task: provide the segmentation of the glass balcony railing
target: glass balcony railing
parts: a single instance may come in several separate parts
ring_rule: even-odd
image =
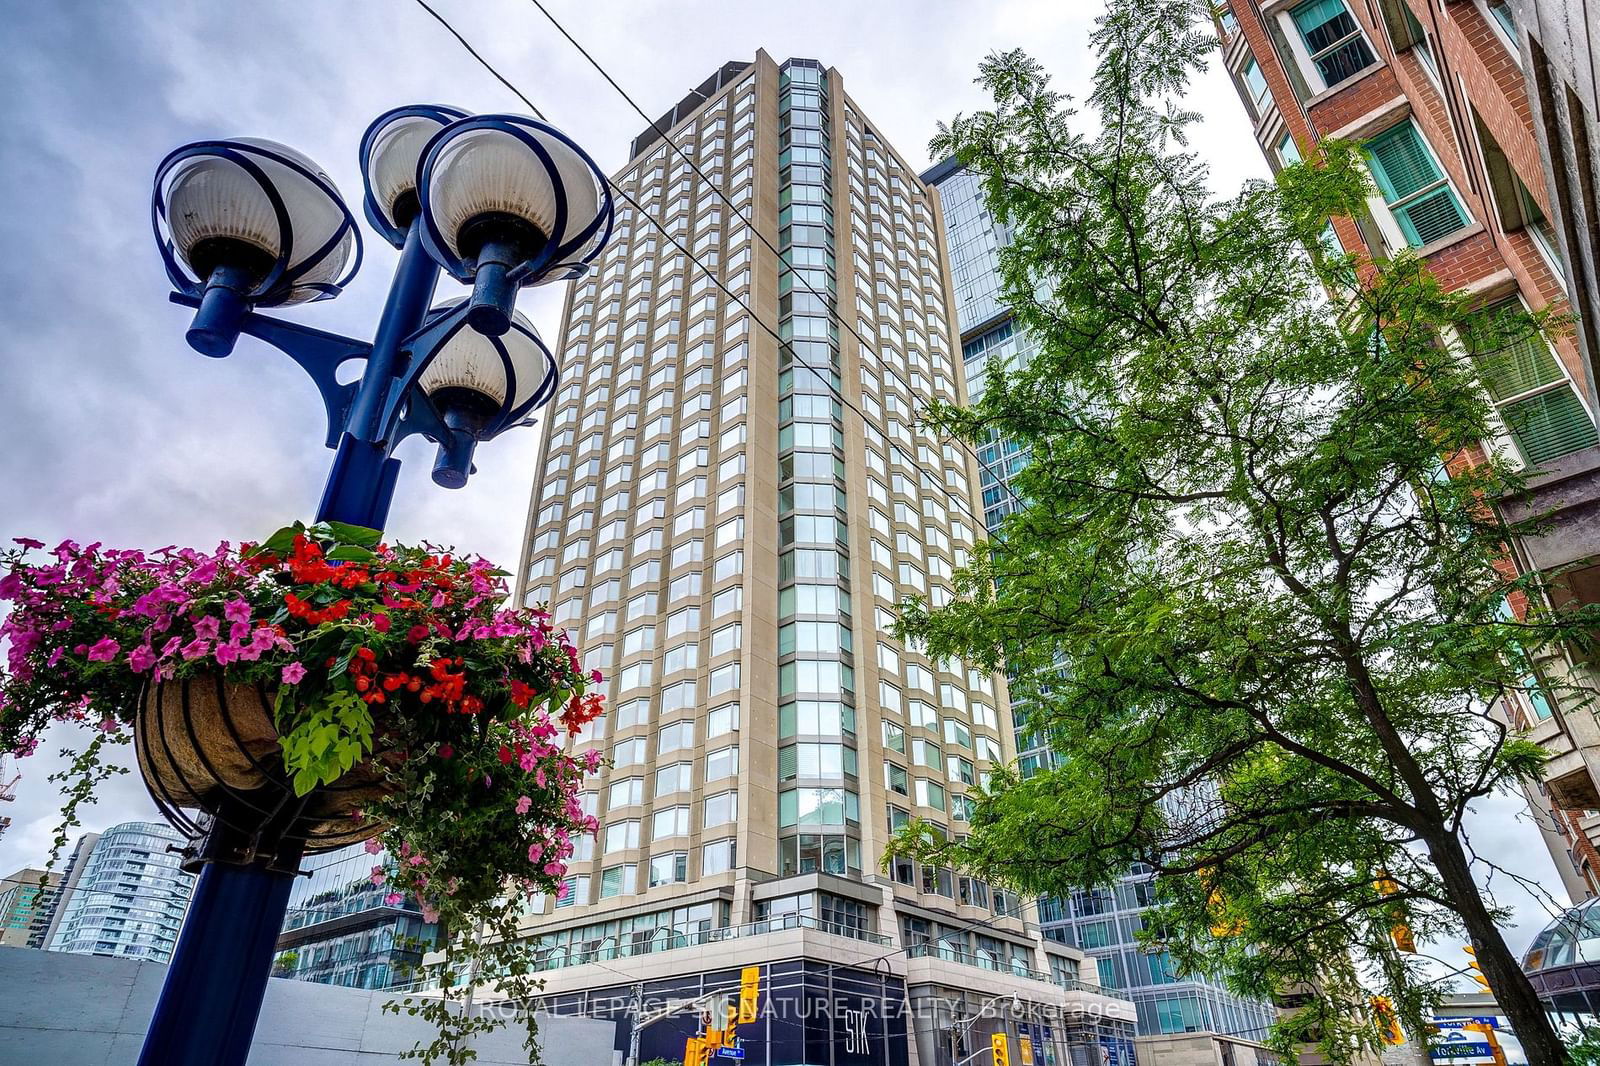
[[[1047,972],[1033,968],[1018,959],[1006,959],[987,952],[974,952],[943,942],[912,944],[906,951],[909,958],[934,958],[1056,985],[1070,991],[1082,991],[1131,1002],[1131,995],[1125,992],[1072,978],[1059,977]]]
[[[890,938],[867,930],[821,920],[808,916],[792,914],[742,925],[682,932],[668,929],[637,935],[637,939],[608,938],[596,944],[587,943],[579,948],[551,948],[535,950],[532,968],[535,972],[545,972],[620,959],[798,929],[811,930],[885,947],[893,946]],[[437,986],[433,981],[414,983],[394,990],[398,991],[421,992]]]

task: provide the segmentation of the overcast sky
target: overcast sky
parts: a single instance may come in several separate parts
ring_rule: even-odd
[[[183,345],[185,311],[172,305],[148,225],[149,180],[170,148],[198,138],[253,134],[296,146],[326,167],[359,215],[358,140],[371,118],[390,107],[417,102],[452,103],[477,112],[518,110],[522,105],[410,0],[100,3],[80,1],[13,7],[0,53],[0,324],[0,433],[0,537],[76,538],[135,548],[256,538],[315,509],[328,459],[315,389],[287,359],[246,337],[229,360],[206,360]],[[888,140],[919,165],[938,121],[987,103],[971,82],[984,52],[1023,46],[1055,73],[1059,87],[1080,94],[1088,75],[1087,33],[1100,4],[1087,0],[810,0],[805,4],[547,0],[547,6],[653,117],[727,60],[749,60],[760,46],[778,59],[804,55],[840,69],[849,92]],[[546,113],[613,173],[645,124],[526,0],[436,0],[435,6]],[[540,432],[525,429],[494,442],[480,453],[478,475],[458,493],[433,487],[426,442],[409,441],[390,530],[398,539],[452,543],[514,566]],[[1267,174],[1236,94],[1215,68],[1197,84],[1191,104],[1206,117],[1195,146],[1212,165],[1215,189]],[[0,806],[17,824],[0,842],[0,875],[44,857],[58,800],[45,778],[55,764],[48,745],[25,763],[17,803]],[[1561,895],[1546,852],[1514,800],[1486,804],[1473,829],[1479,849]],[[362,335],[376,319],[395,254],[373,237],[362,273],[340,299],[292,313],[319,327]],[[86,820],[92,829],[154,812],[132,777],[113,785]],[[1525,892],[1506,892],[1520,925],[1509,935],[1517,951],[1546,920],[1544,909]],[[560,294],[547,288],[518,303],[548,336],[556,333]]]

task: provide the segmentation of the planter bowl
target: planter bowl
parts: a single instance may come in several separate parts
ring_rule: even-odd
[[[272,854],[287,846],[308,852],[326,851],[365,841],[387,828],[382,822],[354,816],[392,792],[376,759],[359,764],[337,781],[296,797],[284,765],[272,711],[276,693],[265,686],[236,683],[217,676],[154,683],[146,688],[135,721],[135,749],[141,776],[162,813],[191,839],[199,840],[220,824],[236,838],[248,841],[252,854]],[[208,818],[196,819],[184,811],[202,811]]]

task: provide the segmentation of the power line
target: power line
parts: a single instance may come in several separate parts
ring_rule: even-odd
[[[794,361],[812,373],[842,405],[848,407],[878,434],[888,440],[889,434],[852,401],[817,368],[799,356],[790,343],[783,339],[776,328],[762,320],[748,303],[733,292],[724,282],[717,271],[710,268],[656,218],[614,180],[607,176],[604,180],[609,188],[624,200],[640,217],[649,222],[690,262],[715,283],[725,296],[746,313],[765,332],[778,342],[780,350],[786,350]],[[465,38],[442,16],[423,0],[416,0],[429,14],[447,28],[477,61],[541,120],[548,121],[542,111],[520,90],[507,79],[487,60],[466,42]],[[930,474],[929,479],[975,523],[974,538],[982,534],[993,540],[997,538],[987,530],[987,525],[969,503],[940,481],[935,481]],[[966,443],[953,436],[955,442],[972,456],[1019,504],[1024,504],[1010,487],[1006,479],[998,475],[976,455]],[[793,267],[782,264],[781,254],[736,208],[733,213],[768,248],[778,254],[781,268],[793,272]],[[731,206],[733,202],[720,187],[709,181],[696,163],[685,154],[684,158],[719,197]],[[834,307],[828,307],[828,315],[842,325],[865,347],[871,347]],[[908,382],[884,361],[879,362],[913,398],[917,395]],[[826,307],[828,301],[796,273],[811,294],[820,298]],[[637,105],[629,98],[629,103],[638,111]],[[681,148],[673,144],[674,150],[682,153]],[[652,128],[659,130],[652,122]]]
[[[555,18],[540,0],[529,0],[650,127],[729,207],[746,228],[770,251],[779,257],[779,277],[788,272],[813,296],[818,298],[829,310],[829,315],[854,336],[863,349],[875,349],[845,317],[832,306],[825,294],[812,287],[806,276],[782,260],[782,252],[738,211],[737,207],[721,186],[711,181],[695,159],[668,136],[668,131],[650,117],[583,45],[576,40],[560,21]],[[966,442],[957,437],[951,438],[1001,485],[1019,506],[1024,504],[1005,479],[998,476]],[[885,367],[912,396],[916,395],[910,384],[885,362]]]

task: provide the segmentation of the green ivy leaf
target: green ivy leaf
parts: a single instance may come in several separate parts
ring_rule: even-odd
[[[378,544],[382,537],[382,530],[334,521],[320,524],[327,528],[331,536],[342,545],[353,545],[365,548],[371,548]]]
[[[354,562],[369,562],[378,558],[374,552],[365,547],[351,544],[343,544],[326,553],[325,558],[331,561]]]
[[[303,533],[306,528],[303,523],[297,521],[290,526],[282,527],[253,549],[250,554],[267,553],[283,554],[292,548],[295,537]]]

